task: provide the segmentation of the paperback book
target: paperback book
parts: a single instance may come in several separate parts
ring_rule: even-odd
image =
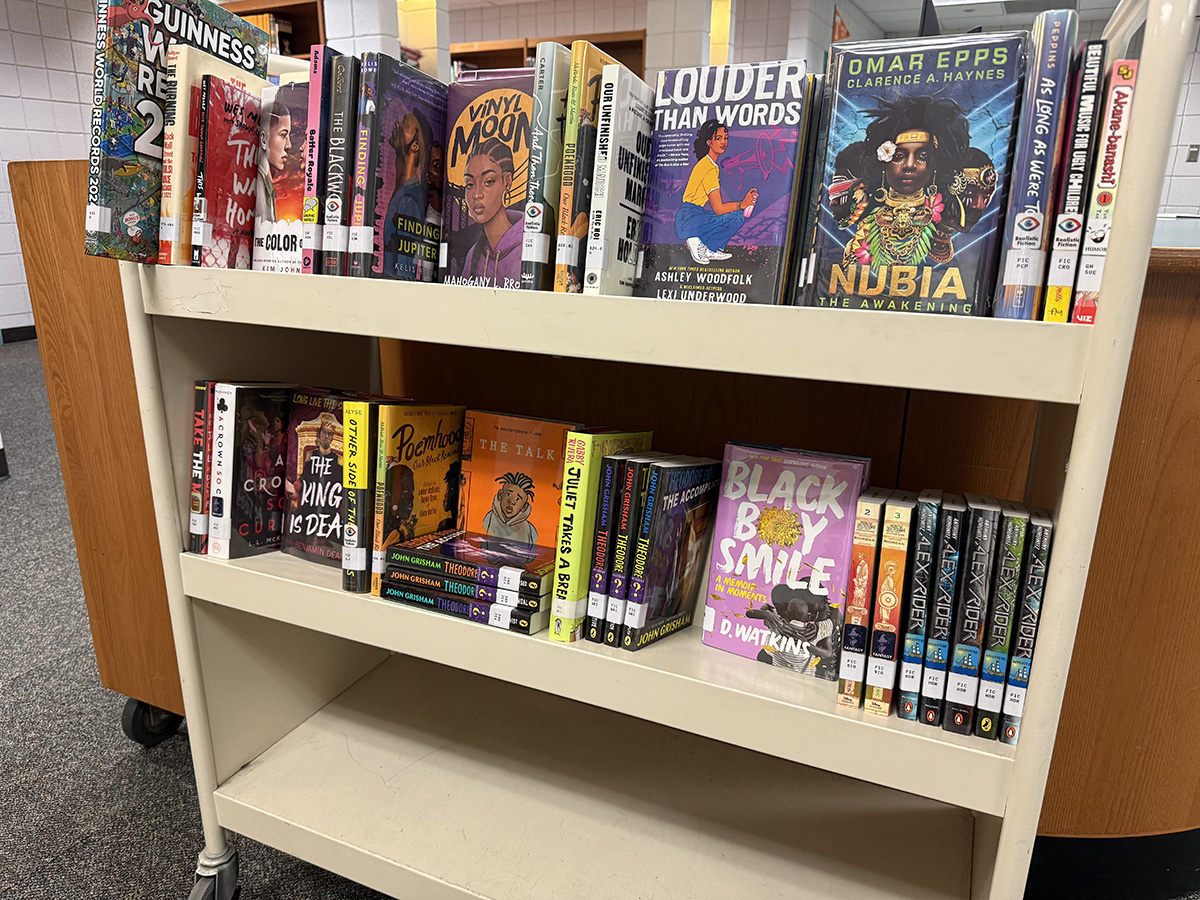
[[[555,571],[555,552],[550,547],[529,548],[522,544],[503,540],[490,535],[453,529],[389,546],[386,555],[387,568],[441,575],[459,580],[515,592],[527,598],[544,598],[551,592]]]
[[[549,620],[549,609],[536,612],[481,600],[472,600],[389,583],[384,585],[381,595],[383,599],[387,599],[449,615],[508,631],[524,634],[535,634],[545,629]]]
[[[939,728],[942,722],[947,674],[953,646],[956,600],[959,593],[963,569],[960,564],[969,526],[966,503],[961,495],[947,495],[943,498],[939,521],[935,579],[928,617],[919,714],[920,721]]]
[[[386,570],[383,580],[383,585],[393,584],[495,603],[533,612],[550,607],[549,597],[535,596],[521,593],[519,589],[506,589],[484,583],[464,581],[441,574],[389,566]]]
[[[191,481],[189,497],[189,552],[202,554],[207,552],[209,531],[208,516],[208,502],[209,480],[206,476],[211,470],[211,449],[212,423],[215,383],[199,379],[194,386],[194,403],[191,450]]]
[[[300,273],[303,268],[303,212],[305,189],[305,152],[308,118],[310,86],[306,79],[279,86],[270,86],[263,90],[257,198],[254,220],[254,269],[259,272]]]
[[[533,114],[530,137],[529,176],[524,222],[520,286],[525,289],[553,290],[555,238],[557,234],[563,151],[563,133],[566,115],[572,52],[556,42],[540,42],[537,46],[534,71]]]
[[[334,58],[331,71],[331,87],[329,99],[329,145],[327,149],[326,180],[322,234],[322,273],[332,275],[346,275],[348,270],[349,227],[355,163],[360,62],[356,56],[340,55]]]
[[[302,209],[302,271],[307,274],[320,274],[322,270],[322,226],[324,201],[327,183],[328,156],[331,145],[330,99],[332,92],[332,65],[337,52],[326,45],[316,44],[311,47],[310,52],[308,108],[303,146],[304,172],[304,195]]]
[[[1000,739],[1007,744],[1016,744],[1019,737],[1039,623],[1050,553],[1053,522],[1045,510],[1034,510],[1030,517],[1026,564],[1022,579],[1012,651],[1000,725]]]
[[[874,582],[878,555],[880,522],[884,504],[891,491],[875,489],[864,492],[858,499],[853,541],[849,583],[841,639],[838,681],[838,705],[850,709],[859,709],[863,702],[866,667],[866,655],[870,632]]]
[[[623,627],[639,523],[644,506],[651,465],[662,458],[664,454],[652,452],[647,454],[629,456],[623,460],[620,470],[616,501],[612,558],[609,568],[608,592],[606,597],[601,642],[611,646],[619,645]]]
[[[914,721],[918,718],[919,711],[923,663],[930,606],[936,574],[935,561],[938,522],[942,492],[937,490],[926,490],[919,495],[913,519],[912,553],[909,584],[904,613],[904,623],[898,684],[897,714],[903,719]]]
[[[881,518],[877,583],[867,661],[864,694],[864,710],[875,715],[888,716],[892,709],[902,643],[902,623],[906,576],[911,566],[912,537],[917,496],[911,493],[896,491],[887,499]]]
[[[358,593],[368,593],[371,587],[375,492],[375,461],[380,401],[349,399],[342,403],[343,431],[342,562],[343,590]]]
[[[342,512],[344,467],[343,399],[335,394],[302,389],[294,392],[291,399],[285,483],[287,505],[282,546],[283,552],[328,565],[341,566],[343,544]]]
[[[996,740],[1000,733],[1000,720],[1009,665],[1009,656],[1017,621],[1020,584],[1030,520],[1029,512],[1018,504],[1003,502],[998,531],[998,550],[980,673],[980,688],[977,703],[978,713],[973,732],[980,737]]]

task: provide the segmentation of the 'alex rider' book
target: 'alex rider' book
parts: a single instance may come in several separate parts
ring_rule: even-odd
[[[816,245],[815,284],[806,303],[822,307],[987,315],[994,290],[1024,66],[1024,32],[837,44],[831,51],[826,110],[828,135]]]
[[[642,241],[642,270],[634,290],[635,296],[738,303],[779,304],[784,293],[798,195],[796,189],[808,108],[806,64],[801,60],[666,70],[659,75]]]

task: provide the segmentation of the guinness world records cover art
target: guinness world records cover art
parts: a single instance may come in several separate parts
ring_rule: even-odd
[[[827,307],[986,315],[995,283],[1024,64],[1026,34],[1015,33],[930,39],[925,42],[843,44],[834,47],[830,68],[829,137],[818,222],[816,280],[808,304]]]

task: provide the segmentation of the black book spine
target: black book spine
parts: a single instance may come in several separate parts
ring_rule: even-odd
[[[194,197],[193,224],[191,255],[192,265],[201,266],[207,215],[207,206],[205,192],[209,111],[211,96],[211,75],[202,76],[197,151],[196,178]]]
[[[348,270],[349,213],[352,200],[352,184],[354,176],[359,86],[359,61],[356,57],[342,55],[335,57],[332,68],[329,113],[329,144],[326,168],[326,185],[322,250],[322,273],[332,275],[346,275]]]
[[[191,483],[189,502],[189,540],[188,551],[194,553],[204,553],[208,535],[207,518],[204,514],[206,436],[208,428],[207,418],[208,412],[208,382],[204,380],[197,380],[194,386],[194,408],[192,434]]]
[[[432,574],[441,574],[461,581],[472,582],[503,588],[501,568],[487,565],[464,563],[441,554],[439,549],[426,550],[393,544],[387,548],[385,560],[387,568],[404,569]],[[516,586],[510,589],[526,595],[542,597],[550,583],[549,578],[535,573],[524,572],[517,575]]]
[[[351,214],[351,227],[348,239],[349,275],[357,277],[371,277],[374,260],[375,196],[378,162],[379,115],[378,104],[378,72],[380,63],[379,54],[367,53],[363,57],[360,73],[359,107],[355,148],[353,196]]]
[[[626,606],[623,616],[622,633],[645,623],[647,610],[641,608],[648,604],[650,599],[647,589],[647,575],[649,558],[654,537],[662,497],[670,491],[670,469],[655,464],[650,466],[647,478],[645,495],[637,524],[637,540],[633,544],[633,556],[628,583]]]
[[[605,620],[604,643],[610,646],[617,646],[620,641],[634,553],[634,547],[650,466],[650,461],[633,459],[626,461],[622,474],[613,555]]]
[[[985,739],[998,739],[1005,684],[1020,595],[1020,586],[1029,522],[1029,512],[1019,505],[1005,503],[997,533],[998,549],[981,669],[981,677],[974,734]]]
[[[380,588],[380,598],[386,599],[460,618],[486,624],[490,606],[487,602],[458,597],[454,597],[384,581]]]
[[[942,722],[947,671],[952,648],[955,606],[962,569],[960,562],[966,527],[966,510],[960,505],[943,505],[938,537],[936,578],[927,619],[927,630],[919,714],[920,722],[939,727]]]
[[[516,592],[474,582],[467,582],[445,576],[396,568],[388,568],[383,577],[385,582],[471,599],[481,600],[531,612],[535,612],[549,605],[549,598],[533,597]]]
[[[905,610],[900,672],[898,682],[899,693],[897,710],[900,718],[915,721],[918,717],[923,657],[926,643],[929,603],[933,587],[938,518],[941,499],[940,490],[921,493],[914,514],[914,540],[908,602]]]
[[[1040,617],[1050,553],[1053,524],[1046,513],[1035,513],[1030,522],[1025,571],[1022,582],[1014,644],[1011,657],[1000,724],[1000,739],[1005,743],[1014,744],[1018,742]]]
[[[605,457],[601,464],[596,531],[594,541],[586,618],[584,630],[585,637],[591,642],[602,643],[613,545],[616,536],[614,508],[619,501],[618,487],[624,463],[619,458]]]
[[[343,401],[344,452],[342,522],[343,529],[342,582],[344,591],[368,594],[371,590],[371,552],[375,517],[373,513],[375,471],[374,454],[378,424],[378,403],[366,401]]]

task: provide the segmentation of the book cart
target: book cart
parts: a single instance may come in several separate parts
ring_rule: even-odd
[[[1194,9],[1162,0],[1149,13],[1110,256],[1095,327],[896,313],[705,304],[173,267],[121,266],[131,344],[205,837],[193,898],[230,899],[237,889],[237,859],[225,831],[240,833],[399,898],[688,898],[766,897],[1019,899],[1023,894],[1117,422]],[[837,713],[833,686],[701,646],[698,625],[639,652],[530,638],[340,590],[340,572],[277,553],[229,563],[186,553],[192,382],[198,378],[278,379],[364,388],[376,381],[375,337],[665,367],[1017,398],[1039,402],[1039,426],[1028,470],[1026,500],[1053,509],[1057,525],[1043,617],[1019,746],[954,736],[922,724]],[[1145,13],[1145,3],[1122,3],[1106,34],[1120,48]],[[715,409],[702,424],[730,440]],[[512,384],[510,408],[521,409],[521,383]]]

